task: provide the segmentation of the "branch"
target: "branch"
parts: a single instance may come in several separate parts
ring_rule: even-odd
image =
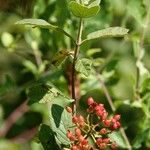
[[[75,66],[77,58],[78,53],[80,48],[82,35],[83,27],[83,20],[81,17],[80,20],[78,34],[76,42],[76,46],[74,51],[74,55],[72,67],[72,98],[75,100],[73,104],[73,114],[76,110],[76,106],[77,102],[75,92],[76,94],[75,89],[75,78],[76,80],[75,73]]]
[[[96,76],[102,86],[102,88],[106,97],[109,104],[113,112],[117,111],[116,110],[116,109],[113,103],[112,99],[106,86],[104,81],[102,79],[100,75],[98,74],[96,74]],[[127,146],[127,148],[128,150],[132,150],[132,148],[129,141],[127,136],[123,127],[121,127],[120,130],[120,132]]]
[[[34,137],[36,134],[38,130],[38,127],[34,127],[28,130],[13,138],[10,140],[12,141],[20,143],[25,143],[27,141],[31,140],[33,137],[34,139]]]
[[[2,137],[6,136],[6,135],[15,122],[24,115],[24,113],[28,111],[27,102],[28,101],[24,101],[20,106],[16,108],[4,122],[2,125],[1,129],[0,130],[0,137]]]

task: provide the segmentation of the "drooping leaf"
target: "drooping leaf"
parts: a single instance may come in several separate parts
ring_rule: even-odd
[[[54,26],[50,24],[46,21],[41,19],[25,19],[18,21],[14,24],[19,25],[32,25],[34,27],[39,27],[49,29],[54,29],[58,26]]]
[[[36,103],[36,102],[41,103],[48,103],[46,102],[54,103],[58,103],[62,106],[64,107],[74,101],[70,98],[66,96],[54,86],[50,84],[47,83],[47,84],[40,83],[40,84],[35,85],[29,88],[28,93],[28,100],[29,98],[28,104],[30,105]]]
[[[86,40],[98,39],[99,38],[114,37],[121,37],[127,34],[129,30],[125,28],[119,27],[111,27],[104,29],[93,32],[87,35],[87,39]]]
[[[127,148],[125,143],[120,133],[116,132],[111,132],[113,133],[109,134],[109,136],[111,140],[116,142],[120,149],[121,148]]]
[[[55,138],[55,134],[52,130],[48,125],[42,124],[40,128],[39,135],[39,139],[45,150],[52,150],[52,149],[56,150],[60,150],[60,149],[56,142]]]
[[[55,104],[54,103],[51,107],[50,114],[50,124],[52,129],[56,134],[57,142],[59,142],[61,144],[66,145],[70,144],[70,141],[68,139],[66,135],[67,131],[68,130],[73,126],[72,121],[72,115],[65,110],[64,108],[59,105]]]
[[[70,35],[65,31],[57,26],[52,25],[46,21],[41,19],[25,19],[18,21],[14,24],[19,25],[30,25],[34,27],[39,27],[47,29],[50,29],[61,33],[65,35],[74,41],[74,40],[71,35]]]
[[[87,75],[88,77],[91,71],[92,61],[88,59],[84,58],[80,59],[77,60],[75,68],[77,72],[79,72],[87,77]]]
[[[91,17],[95,15],[99,12],[100,8],[100,6],[99,5],[90,7],[91,6],[88,6],[82,5],[74,1],[71,1],[69,4],[69,8],[73,14],[74,15],[77,17],[82,18],[87,18]]]
[[[70,54],[70,52],[65,50],[60,50],[62,51],[58,51],[55,55],[52,60],[52,64],[55,66],[59,67],[66,59]]]

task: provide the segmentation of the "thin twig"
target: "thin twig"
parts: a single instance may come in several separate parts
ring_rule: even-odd
[[[113,103],[112,99],[106,86],[105,83],[99,74],[96,74],[97,78],[102,86],[102,88],[106,97],[111,108],[114,113],[116,110],[116,109]],[[124,128],[121,127],[120,130],[120,132],[126,144],[128,150],[132,150],[132,148],[129,141],[124,129]]]
[[[4,137],[8,132],[9,130],[18,119],[23,116],[24,113],[27,112],[28,108],[27,105],[27,101],[24,101],[20,106],[16,108],[4,122],[2,125],[1,129],[0,130],[0,137]]]
[[[33,139],[36,134],[38,130],[38,127],[34,127],[28,130],[13,138],[11,138],[11,141],[19,143],[23,143],[22,144],[32,139],[32,137]]]
[[[111,97],[105,84],[100,75],[97,74],[97,78],[101,84],[105,95],[112,110],[114,113],[116,110],[116,109],[114,105]]]

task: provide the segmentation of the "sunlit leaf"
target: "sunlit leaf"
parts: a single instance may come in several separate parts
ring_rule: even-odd
[[[23,64],[25,68],[25,72],[26,71],[32,72],[35,76],[38,72],[38,69],[36,65],[31,61],[27,60],[26,60],[22,62],[24,63]]]
[[[72,1],[69,3],[69,7],[71,11],[73,14],[74,15],[77,17],[82,18],[87,18],[91,17],[95,15],[99,12],[100,8],[100,6],[96,6],[90,7],[82,5],[74,1]]]
[[[120,148],[127,148],[125,143],[120,133],[116,132],[111,132],[113,133],[109,134],[110,139],[113,141],[115,141]]]
[[[66,145],[70,144],[70,142],[66,135],[67,131],[68,130],[73,126],[72,121],[72,115],[65,110],[64,108],[59,105],[55,104],[54,103],[51,107],[50,114],[50,124],[52,129],[56,134],[57,141],[61,144]]]
[[[75,68],[77,72],[79,72],[87,77],[87,75],[88,77],[91,71],[92,61],[88,59],[84,58],[80,59],[77,60]]]
[[[14,24],[19,25],[32,25],[34,27],[39,27],[47,29],[50,29],[61,33],[67,36],[73,40],[74,41],[71,35],[70,35],[62,29],[57,26],[52,25],[46,21],[41,19],[25,19],[18,21]]]
[[[1,38],[2,44],[6,47],[10,47],[14,40],[13,36],[9,33],[8,32],[4,32],[3,34],[2,32]]]
[[[28,100],[29,98],[28,104],[30,105],[36,103],[36,102],[41,103],[49,103],[47,102],[54,103],[59,103],[60,105],[65,107],[66,105],[70,104],[73,100],[66,96],[54,86],[50,84],[44,84],[40,83],[40,84],[33,85],[33,86],[29,88],[28,93]]]
[[[114,37],[121,37],[127,34],[129,30],[125,28],[119,27],[110,27],[105,29],[104,29],[93,32],[87,35],[87,40],[95,39],[99,38]]]

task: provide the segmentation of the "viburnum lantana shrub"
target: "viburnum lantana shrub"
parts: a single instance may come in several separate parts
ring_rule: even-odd
[[[74,131],[67,130],[67,136],[71,143],[71,145],[70,150],[96,150],[96,148],[105,149],[108,147],[112,148],[113,149],[117,149],[117,147],[118,147],[116,143],[110,139],[108,135],[115,130],[118,130],[116,129],[120,128],[120,124],[119,119],[120,121],[120,115],[118,115],[118,114],[112,117],[110,117],[109,118],[108,113],[105,109],[103,104],[95,102],[91,96],[87,101],[88,106],[87,113],[88,115],[86,119],[81,115],[75,115],[72,117],[72,121],[75,126]],[[94,143],[94,147],[89,144],[88,138],[91,137]],[[72,113],[72,109],[69,107],[66,108],[69,113]],[[94,122],[94,118],[96,117],[97,118],[96,122]]]
[[[84,40],[83,37],[84,23],[86,19],[92,17],[98,13],[100,9],[100,0],[73,0],[68,3],[68,7],[71,13],[76,17],[79,22],[79,25],[77,29],[77,33],[76,37],[73,36],[60,27],[53,25],[44,20],[40,19],[24,19],[17,22],[16,24],[21,25],[30,25],[34,27],[39,27],[57,32],[64,35],[71,40],[73,46],[71,50],[63,48],[67,50],[60,50],[52,60],[52,64],[57,68],[66,60],[69,59],[71,64],[71,72],[70,87],[71,94],[66,95],[50,82],[45,80],[39,80],[36,82],[29,88],[27,93],[28,97],[28,105],[31,105],[35,103],[44,103],[48,106],[50,114],[49,116],[50,120],[48,125],[44,124],[41,125],[39,131],[39,139],[45,150],[65,150],[69,149],[74,150],[84,150],[105,149],[108,147],[114,149],[118,147],[114,140],[109,139],[109,134],[116,130],[120,127],[120,115],[116,115],[112,117],[108,117],[108,113],[105,109],[103,104],[96,103],[93,98],[89,98],[87,102],[88,106],[87,112],[88,114],[86,119],[78,113],[77,103],[76,80],[77,75],[82,75],[88,77],[92,73],[97,71],[92,65],[92,60],[85,58],[79,56],[81,46],[88,41],[95,39],[99,39],[109,37],[122,37],[128,33],[128,29],[120,27],[111,27],[103,29],[84,35]]]

